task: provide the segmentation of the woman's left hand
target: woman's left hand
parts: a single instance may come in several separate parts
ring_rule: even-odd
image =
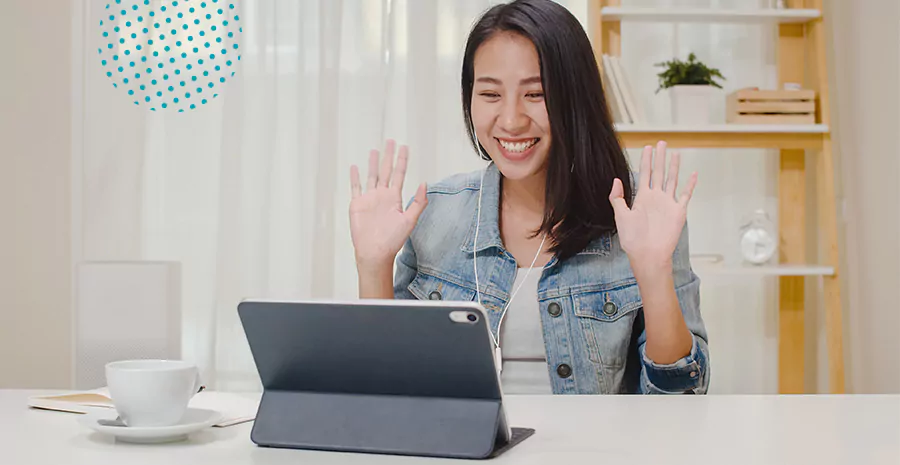
[[[636,187],[637,194],[630,209],[627,205],[621,180],[615,178],[609,198],[614,209],[616,225],[621,246],[628,256],[633,268],[652,269],[663,266],[671,267],[672,257],[685,223],[688,204],[697,181],[697,172],[692,174],[687,186],[676,200],[676,194],[680,157],[679,152],[673,152],[669,164],[668,173],[665,172],[666,154],[666,144],[663,140],[657,144],[654,160],[652,146],[645,146],[641,159],[640,178]]]

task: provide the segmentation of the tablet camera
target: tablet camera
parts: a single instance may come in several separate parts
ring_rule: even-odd
[[[479,320],[479,316],[476,313],[468,311],[457,310],[449,313],[450,320],[456,323],[463,324],[468,324],[470,325],[475,323]]]

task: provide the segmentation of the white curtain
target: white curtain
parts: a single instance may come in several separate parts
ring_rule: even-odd
[[[147,111],[111,85],[95,55],[85,55],[85,138],[82,171],[82,257],[86,260],[173,260],[182,263],[183,346],[185,358],[198,362],[208,384],[220,389],[258,389],[258,380],[235,308],[242,298],[355,298],[357,282],[347,214],[350,164],[365,167],[369,149],[382,147],[388,137],[410,146],[411,159],[405,196],[410,197],[419,183],[484,166],[465,140],[460,101],[459,76],[466,35],[475,18],[495,1],[480,0],[236,0],[243,27],[242,57],[235,77],[211,103],[184,113]],[[85,32],[88,51],[103,45],[96,25],[108,2],[94,0],[86,5],[91,21]],[[586,4],[583,0],[566,2],[583,19]]]

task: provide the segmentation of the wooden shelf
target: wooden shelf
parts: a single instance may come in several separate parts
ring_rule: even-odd
[[[794,149],[821,149],[824,141],[829,133],[829,127],[825,125],[757,125],[723,124],[695,126],[616,124],[615,128],[626,148],[638,148],[648,145],[654,145],[660,140],[665,140],[670,147],[693,148],[761,148]]]
[[[616,130],[620,132],[674,132],[693,133],[706,132],[729,133],[788,133],[792,134],[805,133],[821,134],[829,132],[829,126],[820,124],[786,125],[764,124],[720,124],[689,126],[679,125],[616,124]]]
[[[624,7],[603,7],[601,11],[602,21],[633,21],[658,22],[751,23],[804,23],[821,17],[821,12],[816,9],[750,9],[746,10],[699,8],[646,8]]]
[[[692,265],[696,273],[701,276],[757,276],[761,277],[770,276],[776,277],[783,276],[831,276],[835,274],[834,268],[829,266],[805,265],[763,265],[759,266],[747,265],[737,265],[721,263],[701,263],[703,262]]]

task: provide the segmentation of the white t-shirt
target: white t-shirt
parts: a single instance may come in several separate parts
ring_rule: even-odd
[[[507,309],[502,322],[500,342],[502,350],[503,364],[501,375],[501,383],[504,394],[553,394],[546,362],[546,356],[537,293],[537,287],[542,268],[536,268],[527,273],[529,268],[518,268],[514,285],[510,291],[518,289],[520,284],[524,282]]]

